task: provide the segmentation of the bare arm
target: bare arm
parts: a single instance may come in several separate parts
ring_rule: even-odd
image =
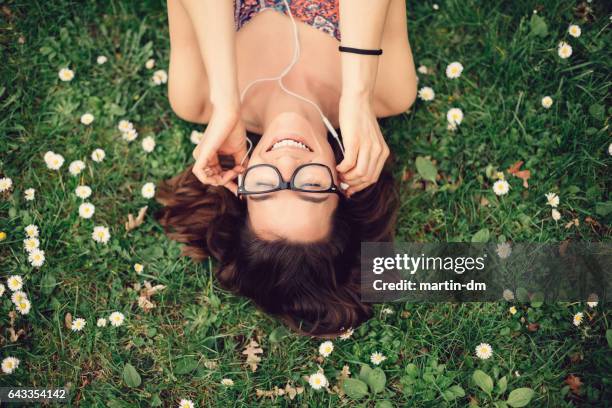
[[[342,52],[341,57],[342,87],[339,109],[339,120],[346,152],[343,161],[336,167],[343,182],[349,185],[346,194],[351,195],[368,187],[377,181],[389,153],[389,149],[385,142],[378,124],[373,106],[373,99],[380,56],[364,55]],[[341,0],[340,5],[340,26],[342,46],[366,49],[380,49],[386,18],[390,0]]]
[[[183,5],[191,20],[196,33],[197,40],[208,78],[210,90],[210,99],[213,107],[223,107],[223,109],[239,109],[239,99],[237,81],[236,52],[233,1],[205,0],[182,0]]]
[[[380,48],[390,0],[341,0],[340,4],[339,17],[342,45],[355,48],[374,49]],[[349,53],[341,53],[342,77],[342,94],[351,96],[362,95],[370,97],[374,88],[378,66],[379,56],[367,56]]]

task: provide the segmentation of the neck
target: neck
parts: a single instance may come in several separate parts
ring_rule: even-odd
[[[259,129],[263,133],[268,126],[280,113],[289,112],[294,112],[304,117],[311,123],[314,130],[320,134],[327,134],[327,129],[317,109],[310,103],[285,92],[275,80],[255,85],[245,96],[245,102],[253,108],[253,126]],[[337,125],[337,104],[329,103],[331,98],[322,98],[321,95],[326,93],[324,89],[317,93],[315,87],[303,80],[299,83],[291,82],[286,78],[282,81],[287,89],[315,103],[332,124]]]

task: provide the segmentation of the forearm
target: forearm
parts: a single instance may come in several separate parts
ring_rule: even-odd
[[[193,24],[208,79],[210,94],[210,99],[213,106],[233,106],[237,108],[239,104],[239,99],[237,81],[236,54],[233,1],[225,0],[221,1],[215,0],[181,0]],[[180,0],[167,0],[171,2]]]
[[[339,18],[342,46],[367,49],[376,49],[380,48],[390,0],[341,0],[339,8]],[[342,52],[341,56],[342,78],[342,96],[370,96],[375,86],[379,57]]]

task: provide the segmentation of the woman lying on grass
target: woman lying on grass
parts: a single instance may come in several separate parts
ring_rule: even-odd
[[[393,177],[385,165],[389,152],[376,118],[403,113],[415,101],[416,78],[407,32],[405,0],[318,0],[245,0],[237,2],[205,0],[168,0],[168,11],[171,47],[169,77],[169,99],[174,112],[186,121],[207,124],[203,138],[194,151],[195,164],[159,186],[157,198],[165,207],[156,215],[171,239],[186,243],[183,253],[198,261],[212,255],[219,263],[216,276],[224,287],[252,299],[258,307],[280,318],[299,332],[320,336],[332,336],[369,318],[371,308],[360,301],[359,255],[361,241],[392,241],[399,202]],[[230,166],[221,166],[220,156],[229,156]],[[335,132],[341,129],[344,148]],[[354,48],[340,53],[339,46]]]

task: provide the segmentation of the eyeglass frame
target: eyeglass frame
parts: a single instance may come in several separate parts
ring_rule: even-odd
[[[306,163],[299,166],[295,169],[289,181],[285,181],[279,169],[273,165],[265,163],[260,163],[247,168],[244,173],[244,177],[241,173],[239,180],[237,192],[239,196],[244,195],[244,196],[262,194],[266,194],[284,190],[288,190],[309,193],[335,193],[341,195],[342,193],[338,187],[334,182],[333,175],[330,168],[326,165],[321,163]],[[295,186],[294,181],[296,174],[303,168],[310,166],[319,166],[323,167],[328,171],[331,181],[331,185],[328,189],[317,191],[300,189]],[[259,192],[250,191],[246,191],[244,187],[246,176],[251,169],[257,168],[258,167],[270,167],[276,172],[280,181],[278,186],[271,190]]]

